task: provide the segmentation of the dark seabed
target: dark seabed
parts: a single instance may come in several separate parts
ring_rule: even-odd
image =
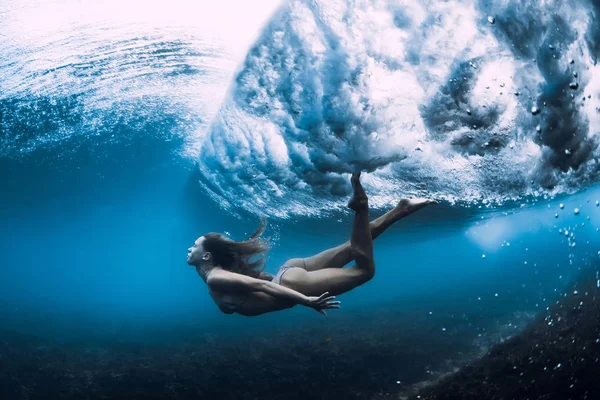
[[[87,339],[63,341],[3,330],[0,343],[0,393],[4,399],[132,399],[403,399],[595,399],[600,393],[598,378],[600,350],[600,307],[595,273],[584,273],[578,281],[525,329],[511,329],[501,315],[494,315],[489,304],[463,305],[460,315],[451,313],[456,304],[427,304],[426,299],[406,298],[368,310],[363,310],[350,317],[343,315],[299,326],[249,330],[245,339],[208,333],[210,326],[146,330],[143,341],[137,331],[133,342],[124,330],[120,339]],[[534,313],[523,312],[511,318],[512,324],[524,325],[531,322]],[[415,302],[422,305],[411,312],[394,311],[400,302]],[[440,326],[449,326],[440,334]]]
[[[208,333],[215,328],[209,326],[154,328],[142,333],[121,331],[120,340],[110,339],[58,341],[39,336],[3,331],[0,346],[0,384],[3,399],[99,399],[103,398],[178,399],[392,399],[412,398],[437,399],[593,399],[600,393],[598,379],[600,348],[600,309],[596,275],[587,272],[532,322],[533,312],[521,312],[511,317],[509,326],[504,315],[494,314],[492,303],[471,303],[458,295],[444,305],[420,298],[404,298],[357,312],[352,317],[340,315],[298,326],[247,330],[245,340],[232,333],[230,337]],[[420,305],[409,312],[399,310],[405,301]],[[524,293],[516,293],[512,301],[524,301]],[[459,303],[462,312],[455,313]],[[526,329],[514,328],[530,324]]]
[[[547,317],[540,316],[521,333],[503,343],[492,348],[480,359],[430,388],[422,390],[419,397],[415,396],[410,398],[433,399],[597,399],[600,395],[600,383],[598,379],[600,368],[600,293],[598,287],[598,276],[588,271],[562,296],[551,306]]]

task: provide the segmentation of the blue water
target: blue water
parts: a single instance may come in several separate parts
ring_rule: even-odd
[[[510,52],[509,31],[489,32],[518,9],[528,9],[528,17],[547,22],[531,2],[509,2],[504,18],[500,8],[478,2],[454,2],[464,8],[452,12],[439,1],[424,10],[384,8],[395,17],[381,24],[382,34],[404,41],[406,55],[349,30],[366,21],[377,23],[368,8],[348,12],[346,25],[331,22],[341,9],[321,3],[295,1],[285,4],[264,28],[259,21],[239,30],[246,43],[233,45],[227,32],[244,19],[242,9],[227,27],[199,29],[185,13],[201,12],[182,1],[174,20],[162,16],[157,6],[134,21],[113,19],[110,8],[89,12],[79,3],[61,5],[68,12],[59,26],[40,18],[51,4],[8,3],[0,9],[0,183],[0,312],[3,330],[61,339],[122,338],[135,342],[158,336],[166,343],[179,332],[237,337],[254,330],[265,334],[280,327],[331,327],[343,318],[364,326],[366,311],[382,308],[419,313],[437,323],[435,309],[458,315],[475,307],[490,320],[472,321],[469,329],[490,336],[490,342],[517,333],[559,298],[581,269],[596,268],[600,245],[600,190],[596,185],[598,77],[593,50],[597,22],[585,18],[598,7],[583,0],[565,19],[581,21],[583,31],[555,39],[548,30],[530,34],[540,45],[539,51]],[[366,170],[363,182],[372,199],[374,219],[403,196],[425,195],[441,201],[392,226],[375,243],[376,277],[364,286],[339,297],[343,306],[326,317],[301,307],[255,318],[221,314],[212,302],[201,279],[185,261],[187,248],[199,236],[212,230],[240,240],[256,229],[261,211],[268,217],[272,247],[266,270],[273,273],[290,257],[307,257],[349,239],[352,215],[343,207],[349,196],[348,174],[355,165]],[[550,136],[535,139],[530,105],[542,98],[551,103],[552,70],[559,70],[553,59],[533,70],[531,59],[542,56],[553,39],[563,74],[572,75],[568,58],[575,57],[582,87],[577,96],[594,95],[580,107],[571,106],[569,92],[543,111],[545,130],[564,104],[577,137],[567,143]],[[464,137],[472,122],[449,105],[450,82],[475,58],[479,64],[459,109],[485,98],[500,116],[473,134],[501,138],[499,148],[479,150]],[[463,18],[475,27],[466,49],[455,27],[441,49],[424,32],[431,26],[442,31]],[[503,95],[482,95],[480,86],[505,80],[509,87]],[[426,108],[447,106],[437,117],[450,121],[443,130]],[[273,1],[257,19],[265,20],[277,4]],[[404,86],[376,92],[401,78]],[[424,48],[408,48],[409,41],[420,39]],[[354,73],[357,83],[347,87],[344,82]],[[453,16],[435,25],[439,13]],[[439,323],[439,336],[452,328]],[[403,115],[419,120],[411,128]],[[487,22],[488,13],[497,17],[494,26]],[[570,158],[563,158],[565,147],[573,150]],[[38,26],[26,35],[22,26]],[[390,29],[406,29],[398,38]],[[394,126],[404,127],[401,135],[392,132]],[[507,62],[515,74],[505,76]],[[385,100],[402,94],[398,103]],[[293,33],[279,38],[277,31]],[[520,96],[509,94],[519,86]]]
[[[309,310],[300,308],[255,319],[220,314],[208,295],[204,284],[185,260],[186,249],[197,236],[209,231],[228,232],[232,238],[244,238],[259,222],[254,216],[234,217],[223,212],[195,186],[193,165],[166,161],[150,169],[140,168],[136,171],[107,168],[102,171],[104,178],[98,180],[96,167],[78,172],[48,171],[52,166],[43,164],[27,169],[21,162],[9,161],[5,165],[18,172],[7,178],[11,195],[2,199],[2,306],[14,328],[71,336],[77,332],[54,325],[56,320],[69,326],[73,323],[82,334],[119,334],[119,328],[165,327],[212,322],[218,326],[258,324],[272,324],[291,318],[298,323],[319,320],[321,316]],[[344,314],[410,295],[443,302],[454,293],[466,292],[469,299],[483,298],[502,310],[507,318],[521,309],[543,311],[546,304],[559,295],[579,269],[596,259],[599,246],[596,226],[600,211],[594,204],[598,191],[592,189],[584,193],[515,210],[497,210],[485,213],[459,210],[446,204],[441,204],[422,211],[393,226],[375,242],[377,277],[363,287],[341,297]],[[351,217],[348,212],[335,218],[317,219],[272,220],[267,235],[272,237],[273,247],[266,270],[274,273],[287,258],[308,256],[349,239]],[[502,309],[513,293],[529,292],[538,305],[509,302],[510,308]],[[576,232],[576,240],[570,240],[559,229]],[[411,305],[398,300],[396,307],[410,309]],[[155,156],[165,149],[158,143],[153,149]],[[51,178],[63,183],[47,184]],[[581,208],[578,216],[571,210]]]

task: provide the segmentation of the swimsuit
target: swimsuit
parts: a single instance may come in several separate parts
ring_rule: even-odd
[[[279,270],[276,275],[272,281],[273,283],[281,285],[281,279],[284,273],[290,269],[293,268],[297,268],[292,266],[287,265],[283,265]]]

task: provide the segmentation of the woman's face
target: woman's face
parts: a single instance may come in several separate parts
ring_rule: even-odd
[[[187,263],[190,265],[199,265],[203,260],[202,256],[206,253],[202,244],[205,239],[204,236],[200,236],[194,243],[192,247],[188,248]]]

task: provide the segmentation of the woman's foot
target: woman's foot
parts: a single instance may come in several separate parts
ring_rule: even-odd
[[[351,182],[353,189],[353,194],[352,198],[348,201],[348,207],[352,209],[356,212],[368,209],[368,198],[365,191],[360,182],[360,178],[361,172],[352,173]]]
[[[405,198],[400,200],[396,207],[394,209],[398,217],[402,217],[412,213],[428,205],[438,203],[434,200],[423,198],[417,198],[407,199]]]

